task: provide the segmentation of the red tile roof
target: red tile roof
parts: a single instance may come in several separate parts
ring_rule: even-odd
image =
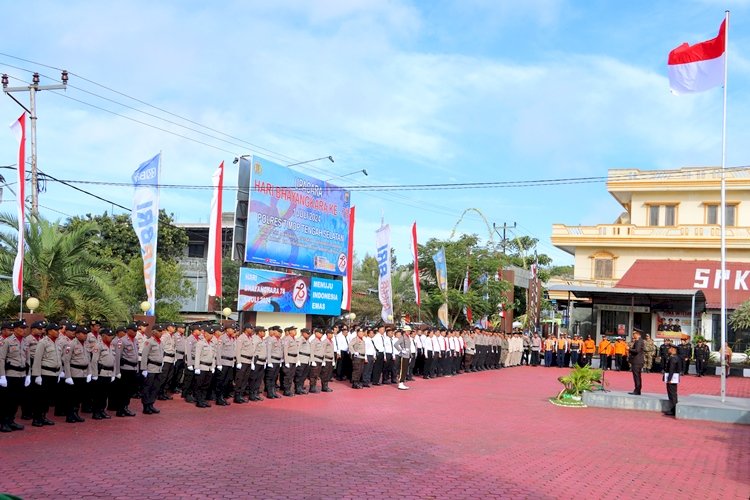
[[[700,289],[706,297],[706,307],[711,309],[720,308],[720,262],[707,260],[652,260],[638,259],[617,283],[616,288],[690,289]],[[734,309],[741,303],[750,299],[750,263],[726,262],[726,269],[728,274],[727,285],[727,309]]]

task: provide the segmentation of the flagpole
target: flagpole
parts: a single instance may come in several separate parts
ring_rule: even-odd
[[[729,9],[725,13],[724,81],[723,92],[722,144],[721,187],[720,218],[721,260],[721,343],[720,351],[721,361],[721,401],[725,403],[726,395],[726,374],[727,368],[725,347],[727,339],[726,288],[726,185],[725,177],[726,161],[726,132],[727,98],[728,56],[729,18]]]

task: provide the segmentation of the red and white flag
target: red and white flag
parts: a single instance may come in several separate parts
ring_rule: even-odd
[[[415,221],[412,226],[411,237],[411,246],[413,261],[414,272],[413,277],[413,284],[416,304],[421,307],[420,286],[418,257],[418,253],[417,226]]]
[[[23,272],[24,250],[25,208],[25,140],[26,136],[25,132],[26,114],[23,113],[18,120],[12,123],[10,127],[19,144],[19,148],[17,164],[17,209],[18,223],[17,254],[14,262],[12,279],[14,295],[23,295]]]
[[[213,174],[212,179],[214,190],[211,204],[207,264],[207,273],[208,277],[207,290],[208,297],[222,296],[222,206],[223,184],[224,162],[222,162],[217,170]]]
[[[348,311],[351,310],[352,279],[353,273],[353,263],[354,257],[353,253],[354,241],[355,210],[356,206],[352,206],[349,211],[348,247],[347,254],[347,258],[346,273],[343,279],[342,296],[341,308]]]
[[[695,93],[705,91],[724,84],[726,49],[726,19],[721,24],[719,32],[716,38],[692,45],[684,43],[670,52],[668,58],[668,70],[670,89],[673,94]]]
[[[467,266],[465,277],[463,283],[463,294],[467,295],[470,287],[470,283],[469,270]],[[466,305],[463,310],[466,318],[469,325],[471,325],[473,321],[473,315],[471,307]]]

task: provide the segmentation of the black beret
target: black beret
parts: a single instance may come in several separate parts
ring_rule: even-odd
[[[159,331],[161,331],[165,329],[164,325],[159,323],[156,323],[152,328],[152,330]]]
[[[137,330],[138,327],[136,323],[130,323],[125,327],[127,331],[128,330],[133,330],[133,331]]]
[[[192,332],[196,331],[201,330],[202,327],[199,325],[195,325],[195,324],[190,326],[190,331]]]
[[[251,323],[247,323],[243,324],[243,330],[246,329],[253,329],[255,328],[253,324]]]
[[[102,328],[99,333],[102,335],[106,335],[110,336],[114,334],[110,328]]]
[[[119,326],[115,329],[115,333],[125,332],[128,329],[124,326]]]
[[[302,328],[301,331],[301,333],[310,333],[310,330],[307,328]]]
[[[22,320],[18,320],[13,323],[13,328],[26,328],[27,326],[27,324],[25,320],[21,319]]]
[[[0,325],[0,328],[5,329],[10,329],[14,328],[14,321],[10,320],[5,320],[7,321],[3,321]]]
[[[44,329],[46,326],[46,321],[42,320],[38,321],[37,321],[31,324],[31,328],[34,329]]]
[[[45,327],[44,327],[46,331],[57,330],[59,329],[59,326],[57,324],[53,323],[47,323]]]

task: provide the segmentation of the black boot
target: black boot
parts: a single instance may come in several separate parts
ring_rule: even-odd
[[[160,410],[155,407],[153,403],[149,405],[149,409],[150,408],[152,414],[159,414],[160,412]]]
[[[333,390],[328,387],[328,382],[326,382],[322,384],[322,391],[325,392],[333,392]]]

